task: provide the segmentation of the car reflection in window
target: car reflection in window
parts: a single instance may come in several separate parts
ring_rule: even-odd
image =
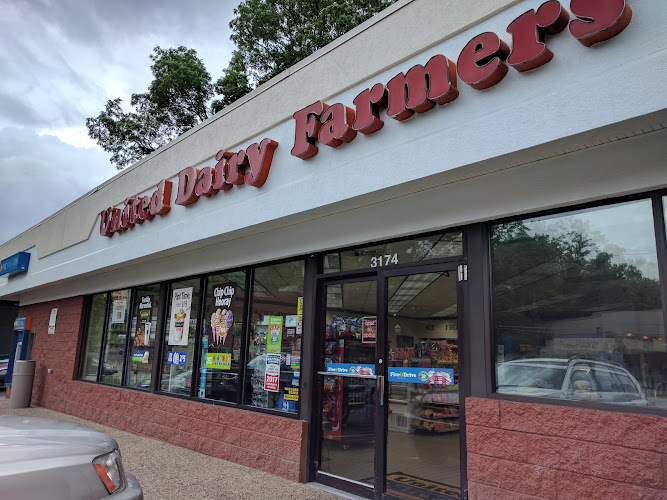
[[[610,363],[578,359],[537,358],[507,361],[497,365],[498,393],[528,396],[644,406],[649,405],[637,380],[623,367]]]

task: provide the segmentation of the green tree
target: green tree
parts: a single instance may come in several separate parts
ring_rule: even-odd
[[[139,160],[204,120],[208,117],[207,104],[213,95],[213,88],[210,75],[195,50],[184,47],[165,49],[156,46],[150,56],[152,63],[151,70],[154,78],[146,93],[132,95],[130,104],[136,108],[133,112],[126,113],[122,110],[120,98],[108,101],[104,111],[97,116],[86,120],[89,136],[93,139],[106,151],[112,153],[111,162],[121,169]]]
[[[394,0],[243,0],[234,11],[235,17],[230,23],[232,31],[231,38],[235,43],[246,70],[246,74],[254,83],[261,84],[287,69],[392,4]],[[225,74],[221,80],[236,78],[235,72]]]
[[[213,112],[215,113],[228,106],[248,93],[252,90],[243,59],[243,55],[238,51],[234,51],[229,65],[227,69],[223,70],[223,76],[219,78],[214,87],[216,92],[222,98],[214,100],[211,106]]]
[[[215,113],[252,91],[255,85],[260,84],[287,69],[396,1],[390,0],[243,0],[234,11],[235,16],[230,25],[233,32],[231,36],[237,47],[228,66],[214,85],[208,72],[194,50],[182,46],[175,49],[162,49],[157,45],[151,55],[153,80],[146,93],[132,95],[130,104],[135,111],[123,112],[121,98],[108,101],[104,110],[96,117],[85,120],[90,135],[104,150],[112,154],[111,161],[121,169],[139,160],[209,117],[208,102],[211,112]],[[220,97],[211,102],[214,92]]]

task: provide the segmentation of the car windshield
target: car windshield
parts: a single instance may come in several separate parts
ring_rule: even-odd
[[[498,389],[500,393],[504,388],[529,387],[560,390],[564,380],[567,368],[566,364],[561,365],[555,364],[544,364],[510,363],[503,363],[498,366]]]

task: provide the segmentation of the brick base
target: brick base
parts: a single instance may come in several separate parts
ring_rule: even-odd
[[[466,403],[469,497],[475,499],[615,499],[628,498],[667,499],[667,419],[654,416],[607,412],[568,407],[472,398],[467,398]]]

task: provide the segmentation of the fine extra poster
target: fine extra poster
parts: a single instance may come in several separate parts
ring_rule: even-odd
[[[174,289],[172,295],[170,324],[168,345],[188,346],[188,339],[193,287],[188,288]]]
[[[217,346],[226,348],[231,351],[233,346],[234,328],[233,302],[236,289],[235,284],[226,284],[228,285],[214,286],[213,292],[208,312],[210,330],[209,342],[211,347]]]

